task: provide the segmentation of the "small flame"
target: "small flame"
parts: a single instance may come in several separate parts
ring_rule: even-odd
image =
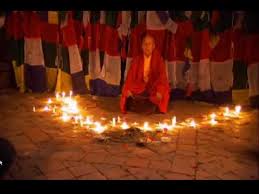
[[[140,124],[136,122],[135,122],[131,125],[137,126],[138,125]]]
[[[175,127],[176,125],[176,117],[175,115],[172,119],[172,127]]]
[[[230,116],[229,112],[229,108],[227,106],[225,109],[224,116],[227,116],[225,117]]]
[[[116,118],[113,118],[112,121],[112,126],[115,127],[116,125]]]
[[[95,122],[94,125],[95,123],[95,128],[93,128],[94,131],[99,134],[104,132],[106,128],[106,127],[101,125],[99,122]]]
[[[43,110],[47,112],[50,110],[48,106],[45,106]]]
[[[70,120],[70,117],[65,113],[63,113],[62,118],[63,121],[66,122]]]
[[[91,117],[87,116],[85,122],[86,125],[90,125],[94,123],[93,122],[90,118]]]
[[[56,100],[59,100],[60,99],[60,95],[57,91],[56,96]]]
[[[122,129],[124,130],[129,128],[129,125],[125,122],[123,122],[121,126]]]
[[[53,111],[53,113],[56,113],[56,106],[54,106]]]
[[[73,93],[71,90],[69,94],[70,98],[71,98]]]
[[[216,116],[215,112],[214,114],[213,112],[210,116],[211,119],[215,120]]]
[[[197,126],[197,125],[193,119],[190,123],[190,126],[194,128]]]
[[[210,123],[212,124],[210,125],[214,125],[213,126],[217,124],[218,123],[215,119],[211,119]]]
[[[166,123],[159,123],[158,125],[159,129],[164,130],[162,129],[167,129],[168,130],[172,129],[173,126],[171,126]]]
[[[50,103],[51,105],[52,101],[49,97],[48,102],[49,105]]]
[[[239,105],[237,106],[235,106],[235,112],[238,116],[239,115],[241,110],[241,106]]]
[[[143,129],[145,131],[150,131],[152,129],[149,127],[149,123],[148,122],[144,122]]]
[[[121,121],[121,120],[119,116],[118,115],[117,122],[120,123]]]
[[[36,109],[34,105],[33,108],[33,112],[36,112]]]

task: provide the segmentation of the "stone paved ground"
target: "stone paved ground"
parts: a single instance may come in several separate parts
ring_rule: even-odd
[[[103,144],[96,142],[85,130],[76,128],[72,124],[64,123],[44,113],[32,113],[32,106],[40,106],[49,94],[20,94],[15,91],[8,91],[0,94],[0,136],[8,138],[16,147],[18,154],[18,158],[6,179],[62,179],[85,180],[93,179],[104,180],[121,179],[125,180],[142,179],[149,179],[170,180],[183,179],[192,180],[211,179],[215,180],[220,179],[226,180],[231,179],[246,179],[251,180],[259,178],[258,159],[258,112],[254,110],[244,109],[245,119],[233,120],[224,123],[218,127],[203,127],[195,129],[188,128],[174,131],[172,142],[166,144],[150,145],[143,147],[138,147],[134,144],[113,143]],[[208,104],[179,101],[170,104],[169,113],[164,115],[153,115],[149,116],[132,114],[127,114],[126,119],[131,120],[155,122],[176,115],[178,120],[194,117],[198,122],[202,114],[207,114],[219,108]],[[97,115],[109,118],[120,115],[118,98],[103,98],[99,97],[94,99],[88,95],[80,97],[80,104],[87,107],[87,111],[93,115]]]

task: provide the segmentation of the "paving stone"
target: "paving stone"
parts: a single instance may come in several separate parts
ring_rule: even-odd
[[[153,169],[143,168],[128,168],[127,170],[137,178],[137,179],[142,180],[163,180],[164,178]]]
[[[149,166],[149,168],[154,169],[166,170],[170,171],[172,167],[171,161],[170,163],[168,160],[159,160],[161,161],[157,160],[151,160]]]
[[[77,177],[92,173],[97,171],[96,168],[89,164],[80,164],[82,165],[71,167],[69,169],[71,173],[72,173],[74,177]]]
[[[107,180],[105,176],[104,176],[98,172],[93,172],[95,173],[92,173],[82,176],[76,179],[79,180]]]
[[[31,141],[37,144],[41,142],[48,141],[50,140],[50,137],[37,128],[31,128],[29,131],[28,129],[24,132],[26,136],[30,138]]]
[[[149,162],[148,160],[144,159],[136,158],[136,157],[134,158],[130,158],[126,161],[126,165],[128,166],[137,167],[141,167],[146,168],[148,166]]]
[[[190,176],[182,174],[177,173],[173,173],[169,172],[171,173],[161,173],[162,176],[166,178],[164,179],[171,180],[194,180],[194,177],[192,176]]]
[[[102,171],[108,169],[120,167],[118,165],[110,164],[98,164],[94,163],[92,164],[98,171]]]
[[[61,152],[56,152],[52,154],[51,159],[61,160],[62,161],[64,160],[79,161],[85,157],[85,153],[81,151],[59,151]]]
[[[86,154],[86,155],[83,160],[83,161],[91,163],[100,163],[104,162],[105,158],[109,155],[108,154],[107,152],[97,152],[95,153],[90,153]]]
[[[75,179],[70,172],[66,169],[65,169],[63,170],[62,170],[54,172],[47,174],[46,175],[47,179],[50,180],[73,180]]]
[[[129,158],[118,156],[106,156],[106,157],[103,162],[105,163],[112,164],[121,165],[125,164],[125,163],[128,159]]]
[[[128,176],[130,174],[123,169],[119,167],[114,167],[116,168],[108,168],[101,170],[101,173],[104,175],[109,179],[113,180],[117,180],[121,178],[122,177]]]
[[[173,172],[180,173],[188,175],[194,175],[195,171],[196,163],[195,158],[191,157],[176,156],[173,163],[172,170]]]
[[[64,169],[65,167],[62,163],[61,161],[52,159],[48,159],[50,160],[42,160],[37,162],[36,164],[39,169],[45,174],[49,174],[49,173]]]

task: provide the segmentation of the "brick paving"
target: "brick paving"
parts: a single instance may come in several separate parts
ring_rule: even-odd
[[[244,180],[259,180],[258,167],[258,111],[247,109],[243,110],[246,116],[242,119],[227,121],[217,127],[205,127],[193,129],[183,129],[176,131],[170,143],[163,143],[138,147],[132,143],[127,144],[121,143],[101,143],[94,140],[84,129],[76,128],[71,124],[63,123],[47,114],[32,112],[32,106],[40,107],[50,94],[21,94],[15,91],[9,91],[0,95],[0,136],[9,139],[14,145],[19,155],[6,179],[31,179],[40,180],[47,179],[54,180],[58,179],[81,180],[112,180],[116,179],[127,180],[141,179],[152,180],[225,180],[233,179]],[[207,114],[218,109],[218,107],[202,103],[181,101],[170,103],[169,113],[162,115],[139,115],[130,113],[125,116],[127,120],[142,122],[147,121],[152,122],[170,118],[175,114],[179,120],[191,117],[198,120],[203,114]],[[80,96],[79,101],[91,115],[97,115],[103,117],[111,118],[119,115],[123,118],[119,111],[119,103],[118,98],[110,98],[98,97],[94,99],[90,95]]]

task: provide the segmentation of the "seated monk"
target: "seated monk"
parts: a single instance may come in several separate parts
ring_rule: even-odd
[[[142,37],[142,51],[139,56],[133,57],[122,92],[120,106],[122,113],[126,113],[130,108],[128,106],[128,102],[137,99],[142,98],[142,99],[146,98],[160,113],[166,113],[168,105],[169,97],[169,84],[166,73],[166,67],[163,59],[160,54],[155,48],[155,41],[153,37],[149,34],[145,33]]]

